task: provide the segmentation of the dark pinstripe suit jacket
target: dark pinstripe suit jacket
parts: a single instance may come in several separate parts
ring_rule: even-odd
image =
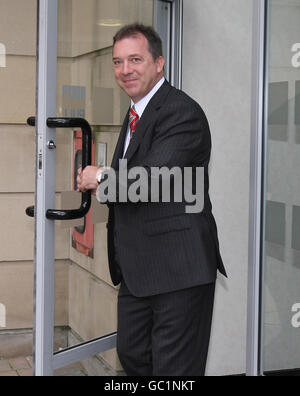
[[[194,214],[185,213],[186,202],[156,203],[121,203],[109,204],[108,237],[108,252],[111,277],[114,284],[119,284],[123,277],[131,293],[138,297],[142,297],[174,291],[214,282],[216,278],[217,269],[226,276],[225,270],[220,255],[216,224],[212,215],[209,194],[208,167],[211,149],[211,139],[209,127],[205,114],[199,105],[184,93],[165,82],[146,107],[125,156],[128,162],[128,169],[138,166],[144,166],[147,170],[151,167],[205,167],[205,192],[203,212]],[[127,114],[115,151],[111,167],[118,171],[119,161],[122,157],[128,122]],[[117,238],[118,264],[116,260],[114,238]]]

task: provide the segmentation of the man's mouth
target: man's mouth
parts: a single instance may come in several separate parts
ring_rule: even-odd
[[[125,84],[128,84],[133,83],[137,81],[137,79],[126,79],[128,80],[123,80],[124,85]]]

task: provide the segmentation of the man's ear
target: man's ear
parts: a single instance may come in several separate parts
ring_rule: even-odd
[[[165,60],[163,56],[159,56],[161,57],[157,58],[156,62],[157,62],[158,73],[161,73],[164,69],[165,64]]]

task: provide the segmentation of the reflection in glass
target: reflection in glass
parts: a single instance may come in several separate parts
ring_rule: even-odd
[[[79,377],[92,376],[115,376],[116,372],[111,368],[101,356],[96,355],[89,358],[79,362],[54,370],[54,376],[59,377],[64,376],[62,377],[69,376],[67,377],[73,376]],[[121,372],[117,374],[123,375],[123,373]]]
[[[269,57],[268,121],[267,160],[267,169],[265,207],[264,280],[264,308],[263,329],[264,361],[263,372],[269,372],[287,369],[300,369],[300,355],[299,330],[293,326],[293,307],[300,302],[300,259],[298,252],[300,245],[299,237],[300,217],[300,182],[299,178],[300,158],[300,141],[298,136],[297,125],[299,121],[299,92],[300,69],[293,67],[291,47],[300,40],[300,0],[289,0],[282,2],[271,0],[269,4],[269,35],[270,39],[268,53]]]
[[[123,120],[128,110],[130,102],[126,94],[121,91],[115,82],[112,64],[112,49],[113,37],[122,25],[138,21],[149,25],[153,25],[153,0],[103,0],[83,2],[81,1],[59,0],[59,21],[57,93],[57,114],[61,116],[74,117],[85,117],[92,127],[95,142],[93,160],[95,164],[106,162],[110,164]],[[55,351],[57,351],[116,332],[117,326],[117,290],[111,283],[107,262],[106,225],[102,223],[94,226],[87,216],[83,233],[77,233],[79,240],[74,240],[74,228],[57,228],[56,233],[61,236],[56,239],[56,260],[57,274],[55,287],[56,325]],[[57,167],[57,193],[73,190],[75,184],[77,164],[74,155],[74,131],[58,131]],[[122,370],[115,351],[107,351],[91,361],[101,363],[105,370],[111,368],[115,371]],[[105,147],[105,158],[97,158],[103,155],[103,151],[98,148]],[[91,362],[86,367],[93,371]],[[88,249],[93,252],[92,256],[87,253]]]

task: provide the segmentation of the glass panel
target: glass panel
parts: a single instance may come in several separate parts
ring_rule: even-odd
[[[35,130],[26,125],[27,117],[35,115],[36,57],[36,26],[37,0],[0,0],[0,141],[0,166],[2,173],[0,188],[1,241],[0,246],[0,375],[10,375],[14,376],[32,373],[32,358],[25,359],[32,355],[33,301],[33,281],[34,265],[33,261],[34,221],[25,215],[25,208],[34,204],[35,176]]]
[[[64,377],[77,376],[81,377],[90,376],[116,376],[115,370],[111,368],[107,361],[108,359],[107,355],[104,355],[105,359],[99,355],[96,355],[78,362],[59,369],[54,370],[54,376]],[[124,372],[118,372],[117,375],[124,375]]]
[[[65,117],[85,117],[92,127],[94,139],[93,146],[93,162],[97,165],[110,165],[124,117],[129,107],[130,102],[126,95],[120,90],[115,81],[112,64],[112,48],[113,36],[123,25],[138,21],[148,25],[153,25],[154,0],[68,0],[59,0],[59,25],[57,95],[57,115]],[[55,305],[56,309],[55,326],[55,351],[63,349],[115,332],[117,328],[117,289],[112,285],[108,268],[105,223],[93,224],[91,211],[85,219],[78,222],[64,222],[56,225],[56,266]],[[71,130],[57,130],[57,205],[64,209],[80,206],[80,194],[73,192],[75,179],[74,175],[81,162],[81,133],[76,129]],[[122,369],[115,352],[111,351],[101,355],[100,361],[117,371]],[[102,206],[95,201],[93,207]]]
[[[171,61],[170,63],[171,57],[171,25],[172,23],[171,16],[173,4],[169,2],[159,0],[156,4],[155,17],[155,23],[156,29],[162,39],[163,43],[163,55],[165,59],[165,75],[166,79],[170,82],[171,78]]]
[[[267,159],[267,170],[265,204],[264,281],[264,319],[263,323],[264,337],[264,358],[263,371],[268,372],[287,369],[300,369],[300,363],[300,290],[300,185],[298,176],[300,164],[300,124],[299,120],[300,108],[300,0],[270,0],[269,5],[269,72]]]

